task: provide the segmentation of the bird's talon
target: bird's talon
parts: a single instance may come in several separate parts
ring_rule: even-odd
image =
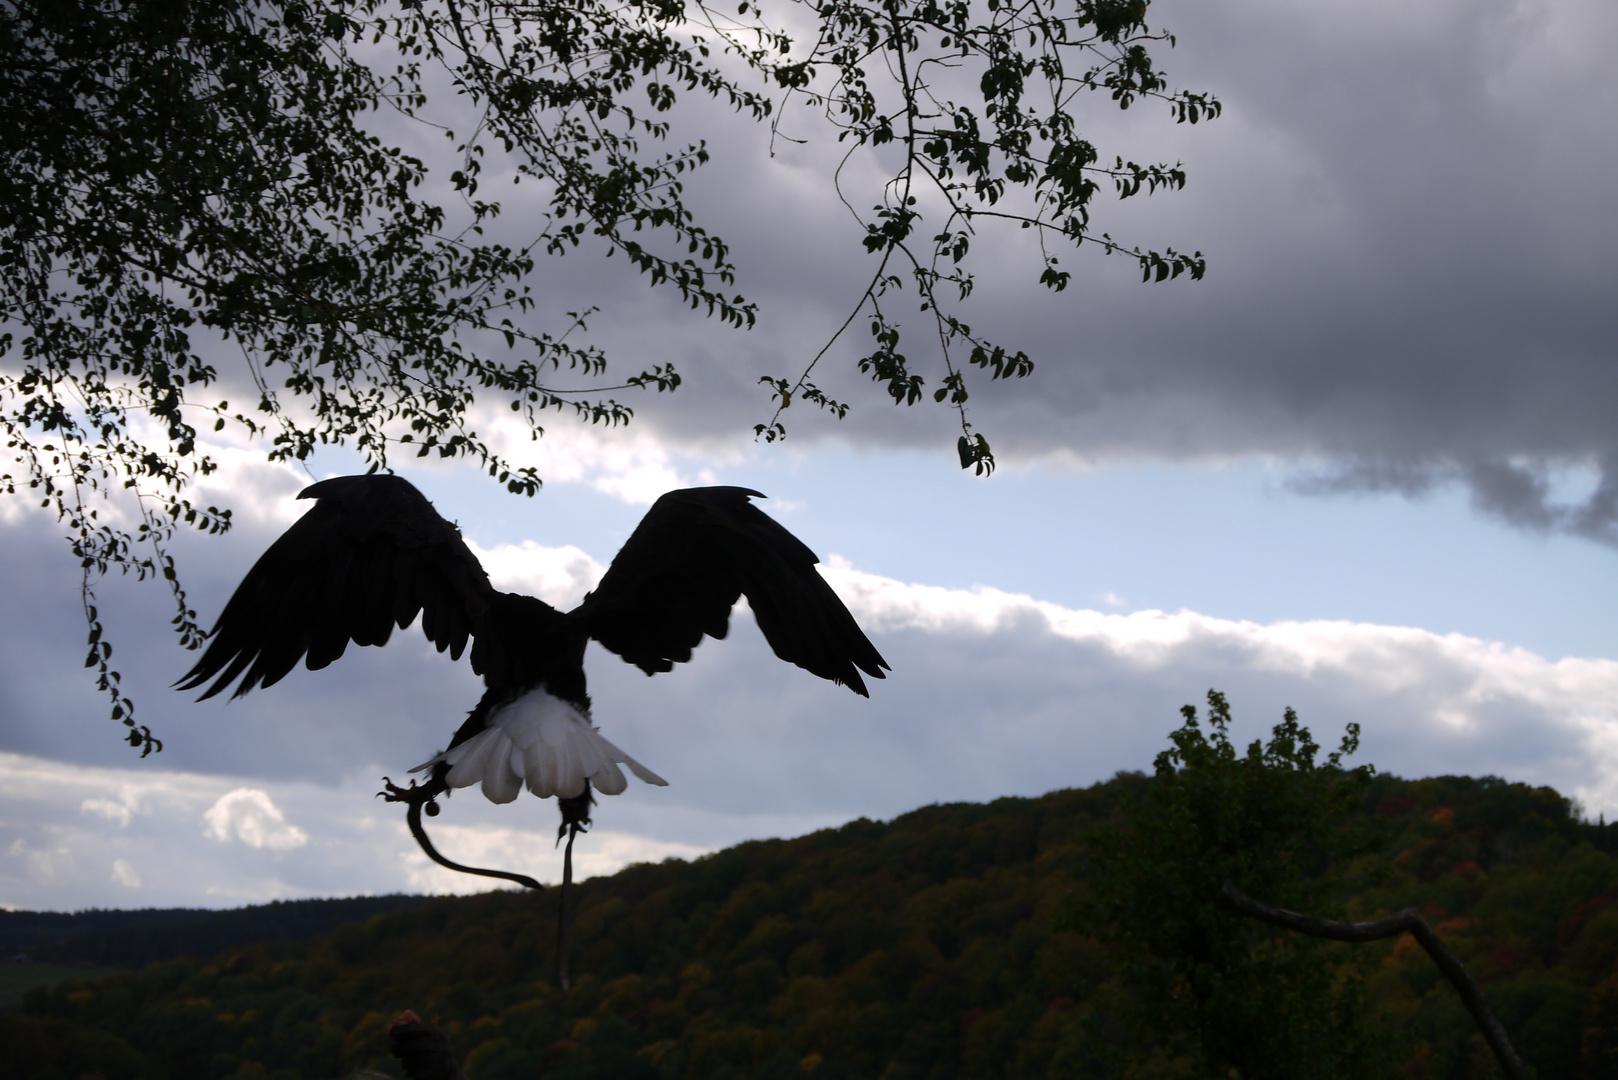
[[[402,802],[413,806],[425,802],[429,815],[436,815],[437,810],[432,801],[440,793],[426,788],[419,788],[415,780],[411,780],[408,787],[401,787],[393,783],[389,777],[383,776],[385,790],[377,793],[377,796],[389,802]]]

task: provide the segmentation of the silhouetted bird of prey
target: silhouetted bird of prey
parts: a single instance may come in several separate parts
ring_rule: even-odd
[[[388,798],[410,803],[412,830],[429,855],[452,868],[537,884],[520,875],[474,870],[443,859],[420,831],[419,810],[435,815],[437,794],[476,783],[493,802],[511,802],[524,784],[538,797],[557,796],[568,838],[589,822],[590,793],[619,794],[627,783],[620,765],[652,785],[666,782],[601,735],[592,723],[583,660],[590,639],[652,675],[689,660],[704,635],[725,638],[732,606],[744,594],[767,641],[780,658],[868,697],[861,673],[880,680],[887,665],[818,571],[815,553],[748,500],[762,494],[738,486],[673,490],[657,500],[619,552],[598,587],[565,614],[536,598],[496,590],[459,534],[408,481],[388,474],[335,478],[311,485],[298,495],[316,504],[270,547],[247,574],[222,612],[203,656],[177,685],[186,691],[210,683],[199,701],[219,694],[239,678],[232,698],[278,682],[302,660],[315,671],[342,657],[349,643],[380,646],[418,617],[429,641],[458,660],[470,641],[470,663],[488,689],[444,750],[414,771],[429,770],[428,783],[402,790],[389,783]]]

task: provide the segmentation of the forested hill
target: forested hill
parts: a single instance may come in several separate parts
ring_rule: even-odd
[[[395,894],[383,896],[282,901],[227,910],[193,909],[86,910],[69,913],[0,910],[0,958],[24,954],[36,961],[104,967],[136,968],[186,954],[206,956],[256,943],[300,940],[328,932],[344,924],[362,922],[374,916],[419,906],[427,897]]]
[[[1120,796],[1146,787],[1146,777],[1126,774],[1106,784],[1029,799],[926,807],[885,824],[862,820],[792,840],[748,843],[689,863],[675,860],[585,882],[579,892],[571,998],[554,989],[556,894],[497,893],[432,901],[296,944],[274,944],[36,992],[21,1011],[0,1017],[0,1074],[19,1077],[243,1077],[346,1077],[365,1067],[398,1074],[386,1051],[386,1020],[409,1007],[447,1030],[471,1080],[531,1077],[673,1080],[950,1080],[1121,1075],[1107,1056],[1133,1037],[1112,1023],[1127,1003],[1115,948],[1057,918],[1066,896],[1084,887],[1089,837],[1117,816]],[[1523,1055],[1545,1080],[1608,1077],[1618,1046],[1618,872],[1607,829],[1581,823],[1561,795],[1493,778],[1374,781],[1362,813],[1385,826],[1380,882],[1362,888],[1347,905],[1356,919],[1417,905],[1480,979]],[[1424,954],[1403,939],[1352,948],[1408,1077],[1457,1078],[1495,1075],[1465,1014]],[[1163,1059],[1152,1075],[1188,1075],[1185,1060]]]

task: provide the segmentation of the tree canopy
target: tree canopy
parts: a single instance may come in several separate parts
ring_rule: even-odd
[[[974,379],[1024,378],[1035,363],[1016,343],[988,340],[960,316],[973,287],[973,243],[982,228],[1021,227],[1039,238],[1029,282],[1060,292],[1070,280],[1058,257],[1083,244],[1136,260],[1146,281],[1203,276],[1202,254],[1138,249],[1091,228],[1092,207],[1107,187],[1120,197],[1184,186],[1181,166],[1110,159],[1082,133],[1078,110],[1097,95],[1120,109],[1154,98],[1183,123],[1218,115],[1216,99],[1171,87],[1149,51],[1174,39],[1146,24],[1147,0],[799,0],[717,7],[700,0],[584,0],[531,4],[465,0],[222,0],[23,0],[0,7],[0,111],[0,415],[11,461],[0,489],[33,497],[61,518],[83,570],[91,666],[134,747],[159,747],[122,694],[95,604],[94,576],[116,570],[169,583],[179,638],[193,648],[203,636],[167,546],[177,529],[228,530],[231,510],[192,501],[192,482],[218,469],[205,433],[231,428],[263,442],[272,461],[306,460],[319,446],[344,445],[381,470],[403,453],[469,459],[514,493],[534,494],[542,477],[509,461],[473,424],[474,405],[505,403],[537,439],[548,411],[614,426],[631,418],[626,392],[676,390],[681,376],[667,363],[613,376],[587,329],[592,310],[554,311],[535,294],[559,257],[592,251],[615,255],[702,314],[743,329],[757,319],[714,222],[699,221],[686,201],[684,180],[711,157],[704,141],[676,132],[670,110],[685,96],[710,97],[763,124],[804,103],[840,142],[884,167],[880,191],[839,189],[874,266],[837,336],[864,317],[872,338],[857,364],[893,401],[954,409],[961,466],[990,472],[994,453],[966,412]],[[755,432],[768,441],[784,435],[783,411],[796,400],[846,414],[812,379],[830,341],[796,371],[764,378],[776,413]],[[913,301],[925,315],[925,356],[915,359],[896,312]],[[537,231],[514,237],[500,219],[516,205],[544,208]],[[446,165],[412,151],[400,131],[440,132]],[[518,183],[497,201],[485,183],[493,162]]]

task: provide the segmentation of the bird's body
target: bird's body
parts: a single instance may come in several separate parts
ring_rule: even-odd
[[[660,497],[630,537],[595,590],[576,608],[564,613],[535,598],[498,591],[456,529],[410,484],[397,476],[371,475],[328,479],[299,493],[317,503],[263,554],[226,605],[203,656],[178,685],[212,698],[240,678],[232,697],[279,682],[301,660],[314,671],[340,658],[350,643],[380,646],[417,618],[434,646],[458,659],[469,644],[471,667],[485,679],[486,693],[443,750],[420,767],[451,788],[479,784],[491,801],[510,802],[525,785],[536,795],[587,808],[591,790],[614,795],[627,786],[621,765],[649,784],[665,782],[602,736],[592,723],[584,666],[584,650],[591,639],[652,675],[688,660],[703,636],[726,637],[731,609],[744,594],[771,648],[782,658],[867,696],[861,673],[879,679],[888,666],[814,567],[818,559],[809,549],[750,502],[757,492],[733,487],[684,489]]]

